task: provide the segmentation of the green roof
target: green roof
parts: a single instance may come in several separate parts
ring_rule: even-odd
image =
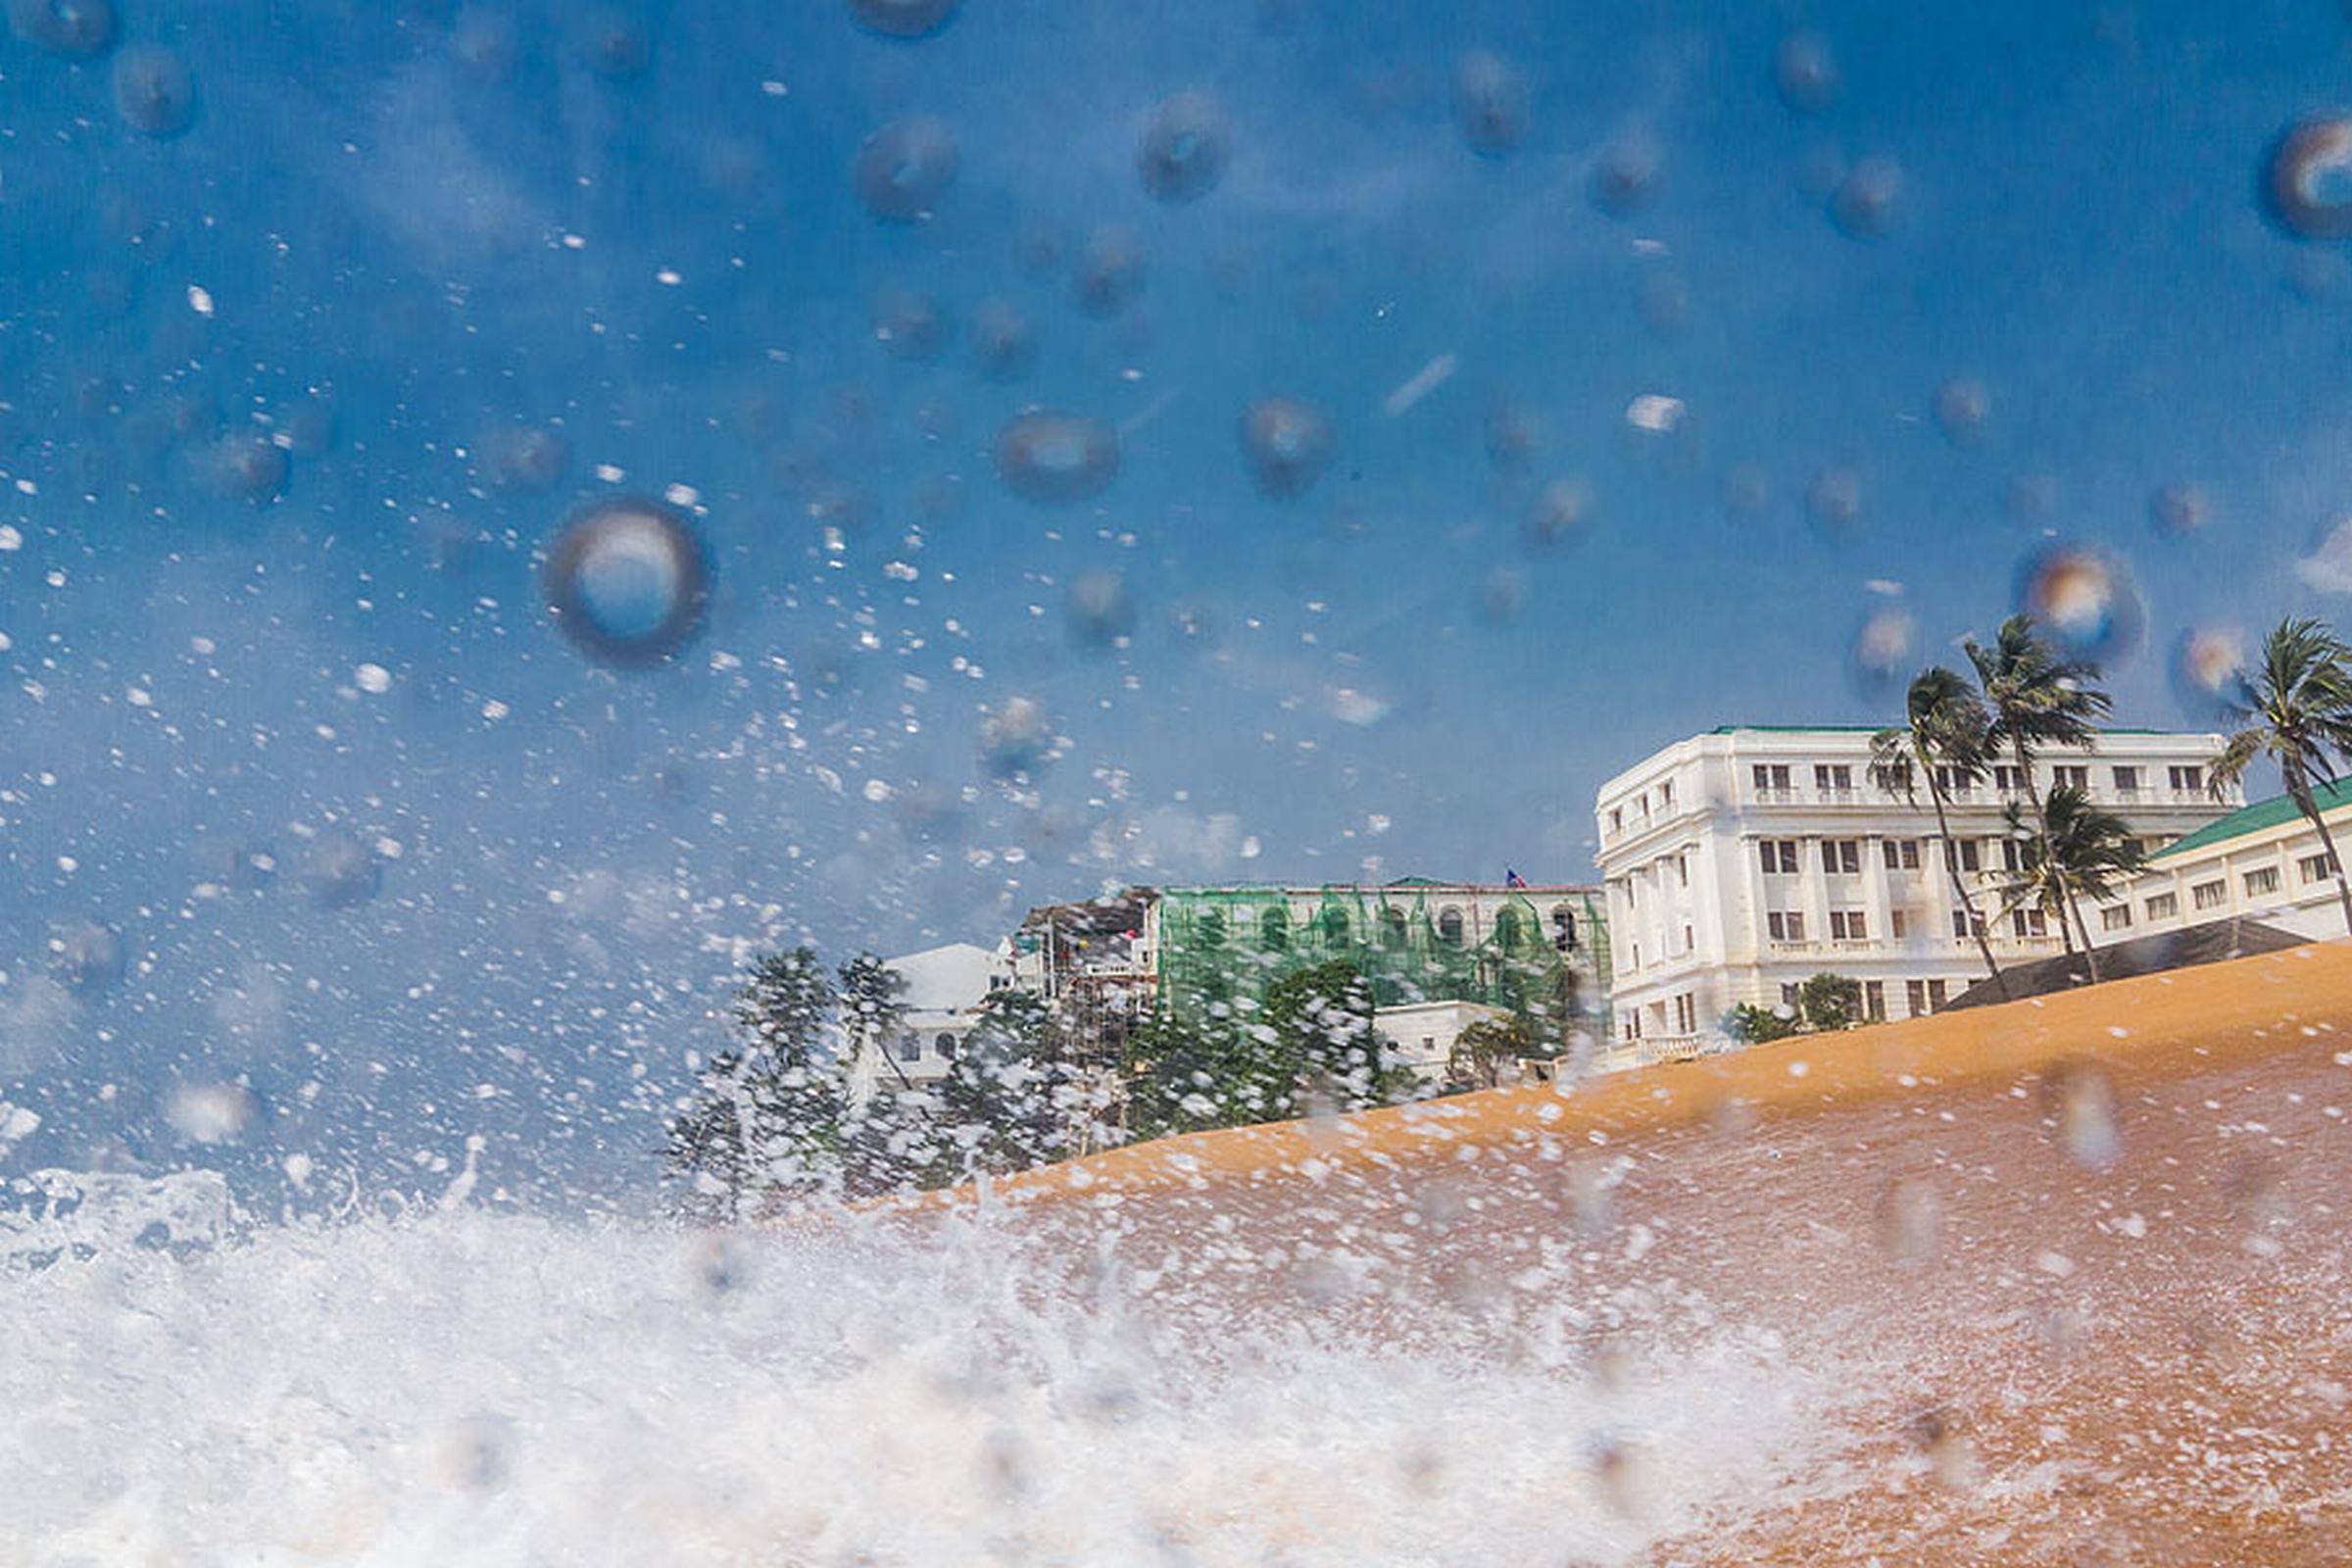
[[[2172,858],[2284,823],[2300,814],[2291,799],[2282,795],[2249,805],[2218,819],[2150,854],[2151,861]],[[2313,794],[2323,813],[2352,805],[2352,777],[2316,788]]]
[[[1780,733],[1875,733],[1889,726],[1883,724],[1722,724],[1707,732],[1716,735],[1728,735],[1740,732]],[[2103,735],[2130,736],[2150,736],[2197,733],[2135,727],[2106,727],[2096,732]]]
[[[1440,882],[1436,879],[1418,876],[1406,876],[1392,880],[1385,886],[1392,887],[1432,887],[1457,885]]]

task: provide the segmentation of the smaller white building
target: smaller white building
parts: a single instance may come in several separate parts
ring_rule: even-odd
[[[979,1019],[981,1004],[991,991],[1010,981],[1010,955],[959,942],[891,958],[886,964],[907,982],[901,1000],[905,1010],[885,1047],[891,1070],[880,1075],[886,1083],[900,1074],[918,1088],[946,1077],[964,1041]]]
[[[1372,1025],[1400,1064],[1408,1068],[1424,1083],[1435,1084],[1445,1079],[1458,1036],[1479,1021],[1502,1021],[1508,1016],[1499,1009],[1469,1001],[1442,1000],[1378,1008]]]
[[[2147,873],[2086,915],[2095,941],[2106,944],[2233,917],[2246,918],[2313,940],[2345,937],[2346,923],[2332,866],[2316,829],[2287,797],[2280,796],[2248,805],[2150,853]],[[2352,836],[2352,778],[2315,791],[2324,817],[2341,850]]]

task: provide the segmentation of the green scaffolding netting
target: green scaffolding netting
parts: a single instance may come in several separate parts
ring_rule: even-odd
[[[1271,887],[1162,890],[1159,901],[1159,1004],[1174,1017],[1196,1022],[1250,1008],[1281,975],[1303,966],[1345,957],[1371,980],[1376,1007],[1444,1000],[1472,1002],[1531,1016],[1593,1017],[1604,1013],[1608,952],[1605,920],[1598,895],[1583,892],[1511,893],[1483,930],[1473,931],[1465,912],[1448,916],[1449,907],[1467,901],[1442,893],[1433,905],[1429,888],[1400,883],[1383,888],[1327,886],[1310,913],[1296,912],[1297,891]]]

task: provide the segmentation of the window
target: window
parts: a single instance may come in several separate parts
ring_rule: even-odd
[[[1792,983],[1784,983],[1781,987],[1781,1006],[1793,1009],[1798,1005],[1798,987]]]
[[[1752,764],[1751,775],[1753,787],[1759,791],[1774,792],[1787,792],[1790,787],[1790,770],[1787,764]]]
[[[1676,1019],[1678,1033],[1688,1035],[1695,1033],[1696,1027],[1695,1004],[1693,995],[1690,993],[1677,994],[1675,1000]]]
[[[1898,907],[1889,910],[1890,936],[1897,941],[1906,939],[1908,923],[1907,911]]]
[[[1966,770],[1947,764],[1939,764],[1934,768],[1933,776],[1936,787],[1949,796],[1963,795],[1974,781]]]
[[[2301,881],[2307,884],[2328,880],[2332,874],[2333,869],[2328,855],[2324,853],[2303,858],[2298,862]]]
[[[1798,870],[1798,853],[1797,840],[1766,840],[1760,842],[1763,871],[1767,874],[1795,874]]]
[[[1285,952],[1288,947],[1288,919],[1286,910],[1278,906],[1269,907],[1262,911],[1259,921],[1262,945],[1271,952]]]
[[[1825,792],[1846,792],[1851,790],[1851,768],[1849,764],[1816,764],[1814,771],[1816,789]]]
[[[2108,906],[2101,909],[2102,928],[2107,931],[2115,931],[2129,928],[2132,923],[2132,914],[2130,906]]]
[[[1973,941],[1977,930],[1972,928],[1971,919],[1967,910],[1962,907],[1951,910],[1951,921],[1954,941]],[[1977,928],[1982,929],[1982,917],[1976,922]]]
[[[1804,924],[1802,911],[1788,911],[1773,910],[1767,912],[1767,930],[1771,940],[1778,942],[1800,943],[1804,941]]]
[[[1909,795],[1912,791],[1913,764],[1906,760],[1883,764],[1875,764],[1871,771],[1872,778],[1879,788],[1890,794]]]
[[[1679,888],[1688,889],[1689,885],[1689,868],[1687,856],[1677,856],[1674,862]]]
[[[1921,862],[1921,842],[1915,839],[1895,840],[1882,840],[1885,867],[1889,870],[1918,870]]]
[[[954,1034],[943,1031],[936,1035],[933,1044],[936,1054],[943,1060],[953,1060],[956,1053],[956,1040]]]
[[[2221,906],[2226,902],[2226,881],[2218,879],[2192,886],[2191,890],[2193,906],[2199,910]]]
[[[1661,781],[1658,787],[1659,808],[1663,811],[1672,808],[1674,801],[1674,786],[1671,780]]]
[[[1496,912],[1494,923],[1494,938],[1497,948],[1504,953],[1515,953],[1519,950],[1521,939],[1521,924],[1518,912],[1514,909],[1506,906]]]
[[[1946,841],[1945,854],[1948,867],[1972,873],[1981,870],[1981,858],[1978,841],[1972,840]]]
[[[1925,981],[1917,979],[1905,981],[1907,1016],[1915,1017],[1924,1016],[1928,1009]]]
[[[1458,947],[1462,944],[1464,928],[1463,917],[1459,909],[1449,906],[1441,912],[1438,923],[1439,940],[1446,945]],[[1633,885],[1630,880],[1627,884],[1627,892],[1629,906],[1633,901],[1632,893]]]
[[[1403,911],[1394,907],[1383,908],[1381,919],[1384,945],[1392,949],[1402,949],[1407,943],[1407,922]]]
[[[2024,793],[2030,788],[2024,771],[2012,764],[1997,764],[1991,769],[1996,790],[2006,794]]]
[[[2047,937],[2046,913],[2038,908],[2021,908],[2012,912],[2013,933],[2020,939]]]
[[[2014,873],[2023,870],[2025,858],[2023,841],[2012,839],[2005,839],[2000,841],[2003,865],[2005,870]]]
[[[1692,925],[1686,923],[1683,928],[1683,953],[1687,956],[1693,953],[1695,948],[1694,931]]]
[[[2256,868],[2245,873],[2242,880],[2245,895],[2250,898],[2276,894],[2279,890],[2280,880],[2278,869],[2274,866]]]
[[[1852,941],[1867,940],[1866,912],[1861,909],[1832,909],[1829,914],[1830,932],[1833,939]]]
[[[1858,873],[1860,866],[1860,840],[1822,840],[1824,870],[1831,873]]]
[[[2168,892],[2151,896],[2145,901],[2144,909],[2146,918],[2152,921],[2174,917],[2178,912],[2178,894]]]
[[[1226,935],[1225,921],[1222,912],[1210,910],[1200,914],[1199,925],[1199,935],[1201,944],[1206,947],[1219,947],[1224,943]]]
[[[2111,769],[2114,789],[2120,795],[2128,796],[2136,794],[2140,787],[2140,770],[2137,766],[2118,765]]]
[[[1873,980],[1864,982],[1863,989],[1863,1004],[1864,1016],[1870,1021],[1884,1021],[1886,1017],[1884,982]]]
[[[913,1062],[920,1059],[922,1049],[922,1044],[919,1037],[908,1035],[900,1037],[894,1042],[896,1055],[902,1062]]]
[[[1940,978],[1934,978],[1927,981],[1929,1007],[1931,1012],[1939,1011],[1943,1005],[1947,996],[1946,981]]]
[[[2072,764],[2060,764],[2053,767],[2054,785],[2087,792],[2089,788],[2089,770],[2087,765]]]
[[[1621,831],[1623,826],[1623,812],[1622,808],[1612,808],[1609,812],[1609,826],[1612,833]]]
[[[1576,922],[1573,910],[1566,904],[1554,906],[1551,915],[1554,948],[1565,953],[1576,946]]]
[[[1345,909],[1334,906],[1325,908],[1321,917],[1324,937],[1327,944],[1334,947],[1345,947],[1349,943],[1351,934],[1349,916]]]
[[[2169,780],[2173,790],[2182,792],[2201,792],[2204,787],[2203,768],[2198,765],[2174,765],[2169,768]]]

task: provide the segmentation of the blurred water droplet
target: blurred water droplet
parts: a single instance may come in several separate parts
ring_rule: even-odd
[[[2063,649],[2078,657],[2111,666],[2136,651],[2144,624],[2144,612],[2136,589],[2121,560],[2097,549],[2056,543],[2033,553],[2020,564],[2016,597],[2017,609],[2040,620]]]
[[[942,306],[933,296],[902,287],[883,289],[876,301],[873,316],[874,337],[895,357],[913,363],[931,363],[943,354],[952,331]]]
[[[1146,262],[1136,239],[1124,229],[1108,227],[1095,230],[1078,255],[1073,279],[1073,296],[1080,311],[1094,318],[1109,318],[1122,312],[1142,293],[1147,277]]]
[[[495,432],[484,439],[481,455],[485,479],[500,489],[519,493],[543,493],[560,483],[568,467],[569,448],[562,435],[553,429],[535,426]]]
[[[1014,694],[985,713],[980,736],[983,766],[990,777],[1006,781],[1024,779],[1040,773],[1051,758],[1052,730],[1044,707],[1031,698]]]
[[[2201,531],[2211,519],[2213,510],[2211,497],[2201,486],[2187,481],[2161,486],[2150,498],[2148,514],[2151,527],[2163,538],[2180,538]]]
[[[2274,144],[2265,167],[2262,188],[2263,203],[2272,218],[2294,237],[2317,240],[2335,240],[2352,237],[2352,119],[2315,117],[2292,125]]]
[[[165,1118],[174,1131],[191,1142],[210,1146],[242,1140],[258,1113],[258,1105],[250,1091],[235,1083],[200,1083],[181,1086],[174,1090],[165,1104]]]
[[[1036,357],[1035,332],[1027,316],[1018,307],[1001,299],[989,299],[974,308],[971,322],[971,334],[981,375],[990,381],[1008,382],[1026,376]]]
[[[157,45],[143,45],[125,49],[116,60],[113,74],[114,99],[119,116],[132,129],[151,138],[167,140],[178,137],[191,127],[198,112],[194,81],[186,64],[174,52]]]
[[[1482,617],[1490,623],[1500,624],[1515,619],[1524,607],[1527,599],[1526,574],[1512,567],[1496,566],[1489,569],[1482,577],[1476,601]]]
[[[282,496],[291,469],[287,453],[262,434],[236,433],[220,437],[203,461],[208,485],[221,495],[263,507]]]
[[[1066,618],[1071,640],[1083,648],[1098,649],[1122,644],[1133,634],[1137,614],[1123,575],[1110,569],[1084,572],[1072,581],[1065,598]]]
[[[1654,141],[1638,134],[1615,141],[1602,151],[1592,171],[1589,184],[1589,196],[1596,209],[1612,217],[1629,217],[1645,208],[1653,197],[1662,174],[1662,152]]]
[[[1597,1491],[1604,1504],[1610,1511],[1623,1518],[1636,1518],[1642,1512],[1645,1500],[1643,1467],[1637,1451],[1628,1442],[1613,1436],[1603,1435],[1592,1440],[1589,1451],[1591,1470]]]
[[[1938,1407],[1916,1414],[1908,1424],[1908,1436],[1937,1483],[1949,1489],[1964,1490],[1974,1485],[1977,1473],[1973,1446],[1965,1435],[1954,1412]]]
[[[1303,494],[1318,478],[1334,455],[1336,440],[1332,423],[1319,410],[1299,401],[1282,397],[1266,397],[1250,405],[1241,420],[1241,439],[1252,481],[1261,494],[1274,499],[1292,499]]]
[[[1886,157],[1870,157],[1859,162],[1840,179],[1830,198],[1830,217],[1841,232],[1857,240],[1875,240],[1888,235],[1901,220],[1905,181],[1899,166]]]
[[[338,432],[334,402],[322,395],[311,394],[296,401],[280,412],[275,427],[277,444],[295,456],[310,458],[321,456],[332,448]]]
[[[962,0],[848,0],[851,14],[860,25],[876,33],[894,38],[911,40],[926,36],[944,27],[955,17]]]
[[[2170,670],[2174,695],[2183,710],[2199,722],[2212,722],[2223,710],[2225,703],[2237,695],[2238,681],[2246,666],[2246,643],[2241,633],[2230,627],[2204,627],[2185,630],[2176,645]]]
[[[1863,509],[1863,488],[1860,474],[1849,468],[1837,467],[1819,470],[1807,488],[1806,504],[1808,516],[1825,537],[1838,539],[1848,535],[1859,521]]]
[[[1973,376],[1961,375],[1948,378],[1937,388],[1934,402],[1934,416],[1938,426],[1955,445],[1968,445],[1979,436],[1990,411],[1989,393],[1982,381]]]
[[[1592,500],[1591,490],[1580,478],[1559,478],[1546,483],[1538,493],[1528,510],[1527,532],[1530,542],[1539,547],[1548,547],[1581,537],[1589,521]]]
[[[621,667],[640,667],[663,662],[699,628],[707,598],[707,572],[701,541],[684,517],[666,505],[642,498],[621,498],[588,507],[568,520],[550,549],[542,586],[558,630],[599,662]]]
[[[1080,503],[1101,494],[1116,476],[1120,465],[1117,433],[1105,422],[1092,417],[1039,410],[1018,415],[1001,429],[994,449],[999,477],[1013,494],[1039,505],[1058,506]]]
[[[1935,1182],[1924,1176],[1907,1176],[1891,1182],[1883,1195],[1877,1214],[1877,1231],[1880,1250],[1893,1262],[1914,1267],[1933,1261],[1940,1248],[1944,1210]]]
[[[1783,39],[1775,55],[1775,85],[1783,101],[1790,108],[1806,115],[1820,112],[1834,101],[1840,86],[1837,65],[1827,40],[1817,33],[1793,33]]]
[[[628,11],[612,7],[601,7],[591,13],[582,39],[583,52],[591,70],[600,76],[612,81],[629,81],[643,75],[651,67],[654,47],[651,33],[644,20]]]
[[[113,927],[95,922],[83,922],[67,927],[52,937],[50,944],[52,968],[60,984],[74,997],[92,997],[119,983],[126,969],[126,952],[120,934]]]
[[[2050,1101],[2060,1142],[2069,1158],[2082,1168],[2096,1172],[2110,1168],[2121,1157],[2123,1143],[2114,1092],[2103,1070],[2088,1062],[2069,1062],[2056,1067],[2045,1082],[2045,1097]]]
[[[1525,79],[1516,67],[1496,54],[1477,50],[1461,57],[1453,76],[1453,107],[1456,123],[1466,145],[1481,157],[1499,158],[1511,154],[1522,144],[1530,124],[1529,92]]]
[[[712,1299],[727,1298],[748,1287],[755,1275],[754,1252],[745,1239],[725,1231],[710,1231],[694,1236],[687,1247],[688,1275],[697,1291]]]
[[[1856,631],[1849,654],[1849,670],[1859,693],[1873,700],[1885,697],[1907,678],[1917,647],[1917,621],[1907,611],[1895,606],[1885,606],[1870,612]]]
[[[313,842],[304,859],[303,881],[316,905],[328,909],[350,908],[370,900],[380,891],[382,876],[381,861],[372,847],[353,835],[337,832],[322,835]]]
[[[117,40],[117,19],[111,0],[7,0],[7,15],[12,29],[21,39],[51,54],[70,59],[88,59],[104,54]]]
[[[927,219],[956,176],[959,159],[955,139],[943,122],[925,116],[897,121],[878,129],[861,145],[854,163],[853,178],[861,200],[875,216],[894,222],[914,222]]]
[[[479,1412],[458,1420],[443,1434],[438,1448],[441,1473],[447,1485],[462,1491],[486,1492],[503,1489],[512,1478],[521,1437],[513,1419],[497,1413]]]
[[[1490,460],[1499,470],[1514,471],[1526,466],[1540,448],[1543,438],[1541,423],[1534,414],[1518,404],[1505,401],[1496,403],[1489,410],[1483,424],[1484,446]]]
[[[1221,179],[1230,152],[1230,133],[1218,105],[1204,94],[1187,92],[1164,100],[1153,112],[1137,148],[1138,172],[1147,194],[1169,205],[1193,202],[1207,194]]]
[[[509,17],[470,7],[459,15],[451,29],[449,52],[472,78],[486,84],[504,82],[510,77],[517,61],[518,47],[514,22]]]

